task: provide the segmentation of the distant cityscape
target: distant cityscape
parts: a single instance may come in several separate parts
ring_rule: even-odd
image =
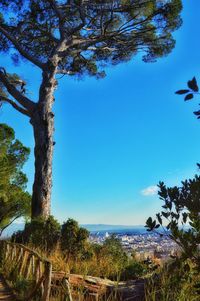
[[[161,236],[161,235],[155,233],[147,232],[145,226],[131,226],[115,225],[93,224],[89,224],[85,225],[80,225],[87,229],[90,233],[89,239],[91,243],[103,244],[106,238],[110,237],[113,233],[120,240],[123,247],[126,253],[131,257],[134,252],[134,256],[139,260],[145,260],[149,258],[152,260],[155,260],[159,262],[163,262],[167,260],[172,256],[176,256],[178,249],[177,245],[170,238],[165,235]],[[14,224],[6,230],[3,237],[7,236],[7,237],[11,236],[14,231],[23,230],[24,224]]]
[[[90,242],[99,244],[103,244],[106,238],[110,237],[113,234],[120,240],[123,247],[127,254],[130,256],[134,255],[137,259],[141,260],[145,260],[150,259],[162,263],[169,259],[169,258],[177,255],[178,249],[177,244],[171,240],[168,236],[155,233],[151,233],[147,232],[145,227],[141,226],[139,227],[135,227],[120,229],[114,229],[99,231],[90,231]]]

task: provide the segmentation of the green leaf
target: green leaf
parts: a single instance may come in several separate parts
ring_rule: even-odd
[[[193,94],[191,92],[189,95],[188,93],[184,99],[185,101],[189,100],[193,98]]]
[[[200,110],[198,111],[192,112],[197,116],[199,116],[200,114]]]
[[[146,222],[146,227],[151,227],[152,225],[153,220],[151,219],[153,218],[149,217]]]
[[[155,228],[156,224],[156,220],[154,220],[152,224],[152,228]]]
[[[165,212],[163,211],[161,212],[164,217],[167,218],[169,217],[170,213],[169,212]]]
[[[194,91],[194,92],[198,92],[199,90],[196,79],[194,76],[193,79],[188,81],[188,87]]]
[[[180,95],[185,94],[191,91],[187,89],[188,90],[179,90],[175,92],[175,93]]]
[[[160,215],[160,213],[159,213],[157,214],[156,215],[156,216],[158,220],[158,221],[162,226],[162,219]]]

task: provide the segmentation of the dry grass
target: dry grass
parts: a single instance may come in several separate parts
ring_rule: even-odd
[[[87,259],[83,260],[80,258],[77,259],[71,258],[67,261],[58,247],[55,251],[51,253],[48,257],[53,264],[53,266],[54,270],[59,271],[63,271],[67,273],[72,273],[77,274],[94,276],[95,277],[108,278],[112,277],[114,281],[119,281],[121,269],[123,268],[117,264],[112,262],[110,258],[105,256],[99,257],[95,255],[93,255],[90,259],[86,260]]]
[[[148,278],[145,290],[145,301],[200,301],[200,275],[194,268],[194,267],[190,261],[184,262],[178,261],[167,264],[158,271],[151,277]],[[55,251],[48,255],[40,250],[36,249],[37,252],[51,260],[53,264],[53,269],[56,271],[63,271],[66,273],[80,274],[84,276],[88,275],[105,278],[109,278],[111,275],[115,275],[116,287],[120,278],[120,271],[119,267],[111,262],[110,258],[105,256],[93,256],[87,260],[69,258],[67,262],[58,246]],[[18,279],[15,282],[15,289],[21,294],[24,290],[26,291],[29,284],[26,283],[26,279]],[[116,296],[115,291],[108,296],[102,296],[98,301],[120,301],[118,296]],[[77,289],[76,301],[83,301],[85,297],[84,291],[81,287]],[[5,262],[6,266],[11,268],[8,271],[15,270],[12,266],[12,262]],[[61,299],[59,295],[51,301],[60,301]]]

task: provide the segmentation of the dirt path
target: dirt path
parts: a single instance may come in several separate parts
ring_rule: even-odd
[[[124,301],[144,301],[145,298],[144,287],[145,282],[144,279],[138,279],[140,280],[135,280],[127,282],[124,284],[119,285],[118,290],[119,294],[120,292],[121,300]]]
[[[10,289],[8,287],[2,277],[0,275],[0,300],[3,301],[14,301],[16,300]]]

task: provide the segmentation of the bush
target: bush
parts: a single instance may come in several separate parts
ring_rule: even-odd
[[[121,280],[126,280],[135,279],[142,276],[146,271],[145,267],[142,263],[132,260],[125,268],[121,275]]]
[[[49,253],[55,249],[59,241],[60,237],[60,231],[61,227],[57,220],[55,220],[53,216],[49,216],[49,217],[46,221],[42,218],[38,218],[33,220],[29,223],[26,224],[25,227],[24,231],[19,231],[13,234],[12,239],[12,241],[14,241],[18,243],[30,244],[35,248],[39,248],[44,251],[48,253]]]
[[[61,249],[64,254],[67,261],[68,263],[69,258],[77,259],[85,255],[87,258],[87,247],[88,243],[87,241],[89,237],[89,231],[83,228],[79,227],[78,222],[72,219],[68,219],[62,226],[61,231]]]
[[[99,268],[99,272],[100,276],[106,277],[111,279],[114,280],[119,280],[122,272],[127,265],[128,263],[128,257],[123,248],[119,239],[114,236],[116,235],[112,235],[112,236],[106,239],[102,246],[94,245],[93,246],[93,250],[97,265]]]

